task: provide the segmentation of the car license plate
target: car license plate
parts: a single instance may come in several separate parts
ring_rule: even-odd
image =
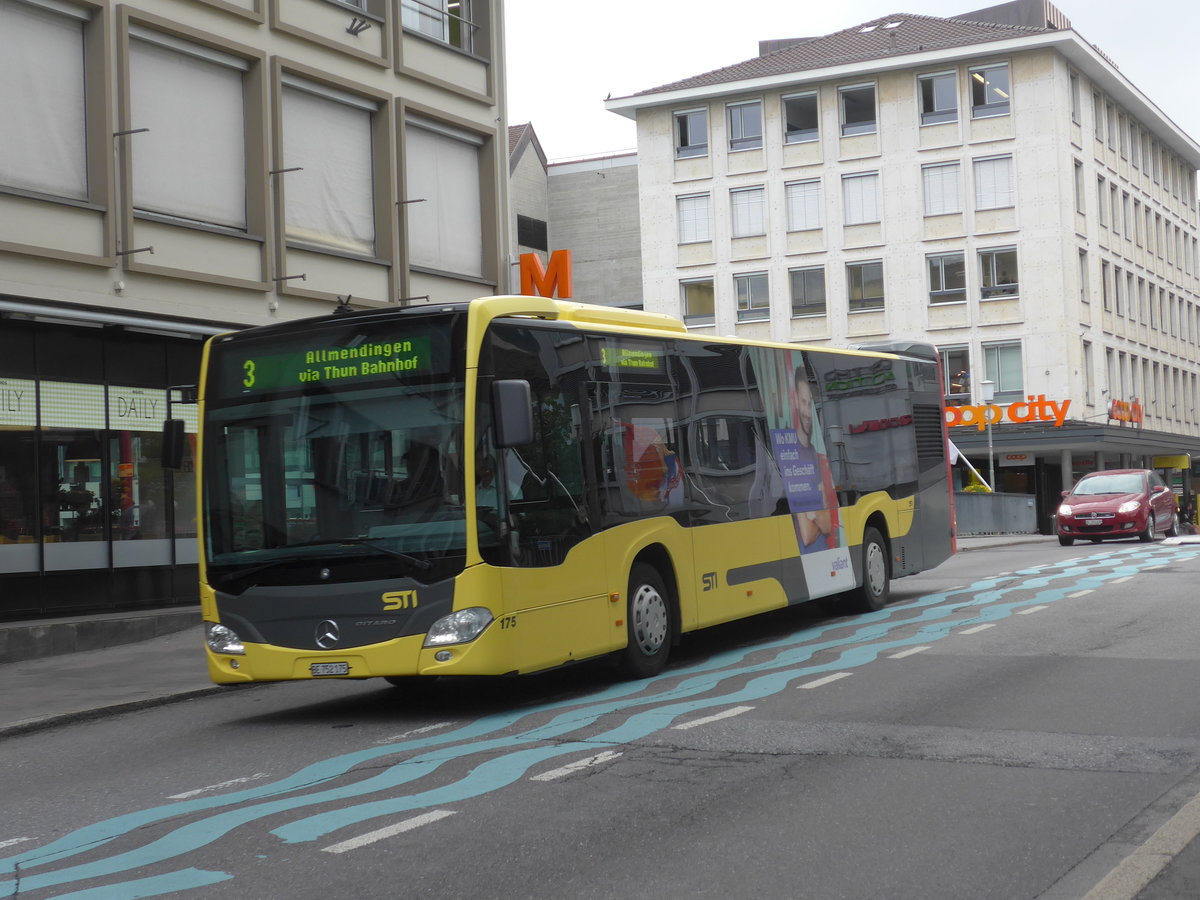
[[[1093,518],[1085,520],[1085,524],[1089,526],[1097,526],[1102,524],[1102,520],[1098,518]]]
[[[310,674],[315,677],[318,676],[330,676],[347,675],[349,672],[349,664],[346,662],[331,662],[329,663],[312,663],[310,666]]]

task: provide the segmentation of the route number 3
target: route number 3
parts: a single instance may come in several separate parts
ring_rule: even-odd
[[[254,360],[245,360],[243,366],[245,376],[243,379],[243,386],[247,388],[252,388],[255,383],[255,374],[256,366]]]

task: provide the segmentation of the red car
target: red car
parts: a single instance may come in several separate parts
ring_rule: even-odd
[[[1071,490],[1063,492],[1063,499],[1056,516],[1058,539],[1063,546],[1071,546],[1076,539],[1087,539],[1093,542],[1137,536],[1141,541],[1150,542],[1158,532],[1174,537],[1179,531],[1178,502],[1173,492],[1156,471],[1144,469],[1118,469],[1090,473],[1079,480]]]

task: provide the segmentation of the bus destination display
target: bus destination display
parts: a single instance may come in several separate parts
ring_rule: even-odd
[[[404,339],[362,340],[343,346],[315,345],[285,352],[248,355],[228,354],[223,361],[222,393],[226,395],[277,391],[315,384],[335,385],[390,376],[408,376],[432,372],[435,368],[431,356],[431,342],[429,336],[416,336]]]

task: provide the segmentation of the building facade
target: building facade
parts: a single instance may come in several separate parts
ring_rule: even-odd
[[[645,307],[681,316],[691,329],[766,339],[846,346],[889,338],[933,341],[942,353],[953,438],[982,470],[996,468],[997,489],[1037,495],[1039,525],[1047,528],[1061,489],[1084,471],[1200,451],[1200,257],[1196,179],[1200,149],[1047,1],[1019,0],[949,19],[897,14],[818,38],[765,42],[758,58],[606,103],[609,109],[637,120]]]
[[[0,330],[0,618],[187,602],[196,598],[196,498],[191,472],[164,473],[157,459],[170,386],[196,383],[202,339],[220,331],[328,313],[341,298],[360,308],[466,299],[507,289],[508,239],[502,0],[3,0],[0,4]],[[174,407],[195,435],[194,406]]]
[[[565,249],[572,252],[573,300],[604,305],[640,308],[642,290],[637,156],[634,152],[548,162],[532,124],[510,125],[510,231],[513,242],[513,293],[521,291],[516,262],[522,253],[536,253],[545,265],[552,250]]]

